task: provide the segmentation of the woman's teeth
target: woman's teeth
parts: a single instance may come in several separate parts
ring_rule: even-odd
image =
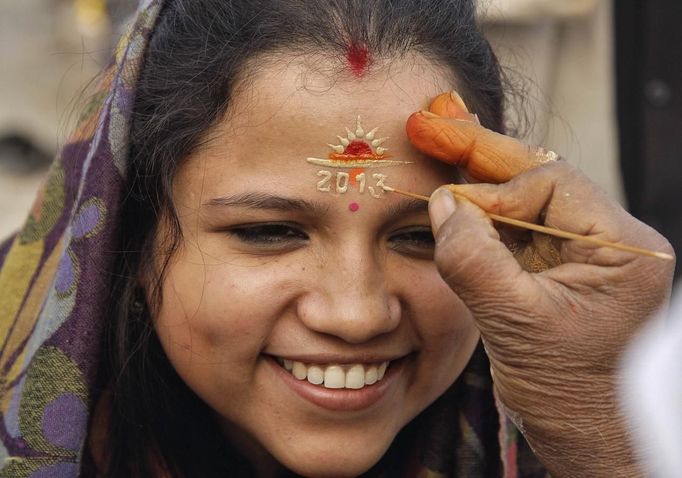
[[[312,384],[322,386],[326,388],[335,389],[345,388],[350,389],[360,389],[367,385],[371,385],[383,379],[389,363],[388,361],[377,364],[328,365],[321,365],[313,364],[307,365],[301,362],[277,358],[277,361],[296,378],[300,380],[307,380]]]

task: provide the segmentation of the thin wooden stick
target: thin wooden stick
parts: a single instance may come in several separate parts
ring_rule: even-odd
[[[490,219],[498,222],[519,227],[565,239],[587,242],[598,246],[607,247],[646,256],[653,257],[665,260],[674,260],[673,256],[669,254],[616,243],[598,239],[592,237],[569,232],[558,229],[527,222],[487,212],[486,213]],[[385,185],[383,190],[426,201],[429,202],[429,197],[409,192],[399,190]]]

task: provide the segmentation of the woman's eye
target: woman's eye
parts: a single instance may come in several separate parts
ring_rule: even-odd
[[[260,246],[288,246],[297,244],[308,239],[308,235],[299,228],[293,225],[285,224],[254,224],[234,227],[229,229],[229,233],[245,243]]]
[[[409,255],[414,255],[426,259],[432,259],[435,246],[435,241],[430,227],[414,227],[397,231],[389,237],[389,243],[390,247],[398,252]]]

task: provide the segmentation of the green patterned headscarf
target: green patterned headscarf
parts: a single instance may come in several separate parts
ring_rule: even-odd
[[[66,478],[85,475],[83,464],[89,452],[86,445],[89,433],[93,433],[91,416],[99,398],[98,385],[108,380],[99,376],[103,325],[114,263],[126,170],[130,119],[143,58],[163,0],[141,0],[137,18],[119,44],[111,66],[104,71],[95,94],[80,119],[76,129],[55,160],[49,174],[22,229],[0,247],[0,477]],[[494,401],[487,360],[480,348],[456,384],[422,416],[417,449],[409,451],[410,458],[387,468],[384,476],[437,477],[445,476],[480,477],[544,477],[526,446],[506,420],[500,420]]]

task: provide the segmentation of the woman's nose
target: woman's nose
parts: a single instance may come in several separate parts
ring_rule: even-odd
[[[298,307],[299,319],[310,329],[320,333],[336,336],[349,343],[357,344],[366,342],[378,336],[391,332],[398,326],[402,312],[399,298],[390,290],[385,271],[374,260],[356,257],[350,264],[347,260],[325,264],[317,281],[308,293],[301,298]]]

